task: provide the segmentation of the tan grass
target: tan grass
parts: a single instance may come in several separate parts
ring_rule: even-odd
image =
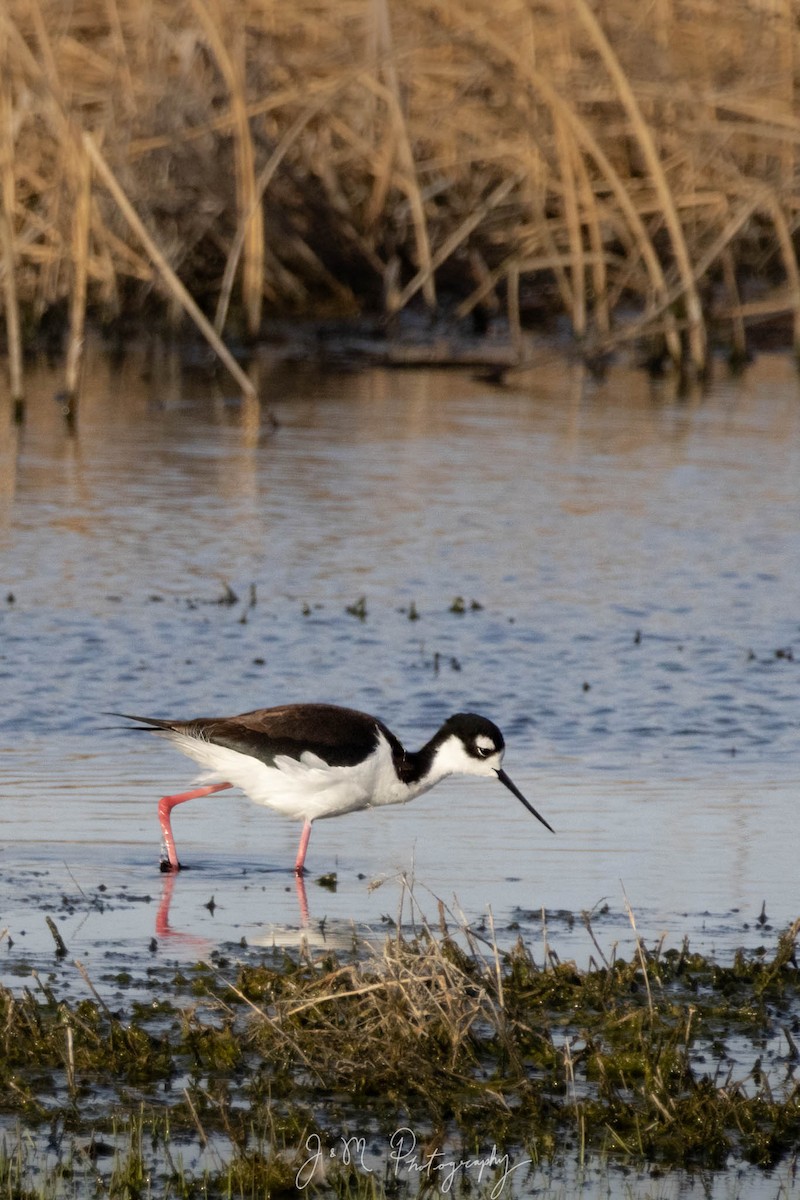
[[[19,308],[17,292],[17,263],[14,230],[16,214],[16,192],[11,105],[8,84],[7,63],[0,57],[0,247],[2,251],[5,318],[8,351],[10,388],[12,401],[19,405],[23,398],[22,346]]]
[[[90,135],[84,134],[84,146],[88,157],[119,207],[134,234],[147,251],[149,258],[161,275],[168,290],[173,298],[189,315],[235,379],[246,397],[254,398],[254,391],[252,383],[218,335],[169,265],[132,206],[101,152]]]
[[[235,168],[237,207],[237,224],[242,230],[241,240],[244,248],[242,289],[248,333],[253,336],[259,331],[263,296],[262,283],[264,271],[264,238],[263,219],[255,172],[255,153],[247,108],[247,99],[244,31],[235,20],[231,23],[222,0],[192,0],[192,9],[215,57],[230,93],[230,109],[234,127]],[[234,43],[229,48],[228,37]]]
[[[113,315],[124,304],[142,304],[151,288],[174,300],[177,280],[220,339],[231,327],[258,336],[268,312],[351,312],[383,295],[387,312],[398,312],[419,297],[432,309],[445,286],[459,296],[461,313],[502,295],[515,344],[522,348],[525,319],[520,297],[546,285],[588,350],[612,349],[619,341],[658,332],[672,358],[703,370],[709,330],[703,297],[717,281],[730,299],[731,340],[740,346],[754,303],[764,306],[763,280],[793,320],[796,347],[800,347],[800,273],[795,246],[800,119],[795,98],[799,32],[796,3],[752,0],[606,0],[322,0],[147,0],[7,0],[1,10],[0,159],[3,302],[10,367],[21,389],[20,328],[65,302],[70,314],[69,375],[74,378],[85,311]],[[86,196],[84,135],[88,135],[151,240],[145,242],[96,166]]]
[[[90,158],[85,149],[77,147],[74,156],[76,186],[74,200],[72,236],[73,280],[70,301],[69,337],[67,346],[65,380],[67,404],[73,407],[78,397],[80,368],[83,348],[89,266],[89,247],[91,212],[91,183],[92,175]]]

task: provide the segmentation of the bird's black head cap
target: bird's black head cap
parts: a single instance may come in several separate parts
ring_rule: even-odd
[[[505,748],[504,738],[499,728],[492,722],[483,716],[472,713],[457,713],[450,717],[439,732],[442,740],[454,735],[460,738],[468,754],[476,758],[485,758],[488,754],[502,753]]]

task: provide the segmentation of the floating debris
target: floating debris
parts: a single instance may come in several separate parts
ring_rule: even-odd
[[[366,620],[367,616],[367,608],[366,597],[362,595],[352,604],[346,607],[346,612],[362,621]]]

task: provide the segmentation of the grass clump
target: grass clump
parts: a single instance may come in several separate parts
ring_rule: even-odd
[[[438,931],[421,920],[409,931],[397,930],[383,945],[342,956],[304,952],[295,957],[253,950],[241,964],[228,958],[161,983],[171,1002],[113,1014],[99,996],[73,1003],[57,999],[52,982],[39,993],[0,991],[2,1116],[32,1131],[60,1128],[81,1168],[104,1174],[100,1146],[114,1148],[111,1194],[146,1195],[145,1181],[162,1176],[177,1195],[267,1195],[291,1190],[312,1146],[326,1147],[353,1134],[385,1148],[398,1128],[423,1130],[428,1144],[469,1147],[491,1143],[540,1163],[559,1155],[669,1168],[721,1168],[733,1159],[770,1169],[800,1147],[800,1085],[794,1078],[800,1022],[800,975],[795,952],[800,921],[782,935],[771,953],[738,954],[728,966],[691,952],[638,945],[630,961],[612,956],[583,970],[550,956],[540,965],[522,941],[507,952],[441,914]],[[329,1192],[364,1187],[366,1178],[342,1152],[323,1183]],[[4,1157],[1,1173],[13,1195],[26,1195],[21,1152]]]
[[[670,1164],[720,1166],[731,1152],[765,1165],[779,1161],[800,1139],[800,1090],[791,1076],[761,1069],[762,1046],[779,1031],[798,1025],[799,974],[793,952],[797,926],[783,935],[773,958],[738,956],[729,968],[688,953],[645,952],[581,972],[569,963],[539,968],[521,943],[509,954],[483,957],[474,941],[470,954],[448,935],[437,938],[427,929],[412,940],[390,939],[377,959],[349,964],[309,962],[277,980],[264,975],[255,991],[248,971],[234,988],[252,1011],[247,1035],[265,1073],[279,1062],[285,1079],[301,1073],[312,1089],[343,1094],[388,1124],[400,1115],[439,1128],[451,1123],[470,1133],[489,1130],[504,1143],[525,1144],[533,1137],[544,1153],[568,1136],[596,1149]],[[734,1040],[743,1075],[724,1048]]]

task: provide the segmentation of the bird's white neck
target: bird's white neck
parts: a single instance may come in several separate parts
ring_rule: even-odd
[[[450,735],[441,740],[435,738],[415,754],[407,755],[407,771],[404,782],[407,790],[407,798],[410,799],[425,792],[442,780],[454,774],[470,774],[483,773],[472,758],[468,756],[460,738],[454,735]]]

